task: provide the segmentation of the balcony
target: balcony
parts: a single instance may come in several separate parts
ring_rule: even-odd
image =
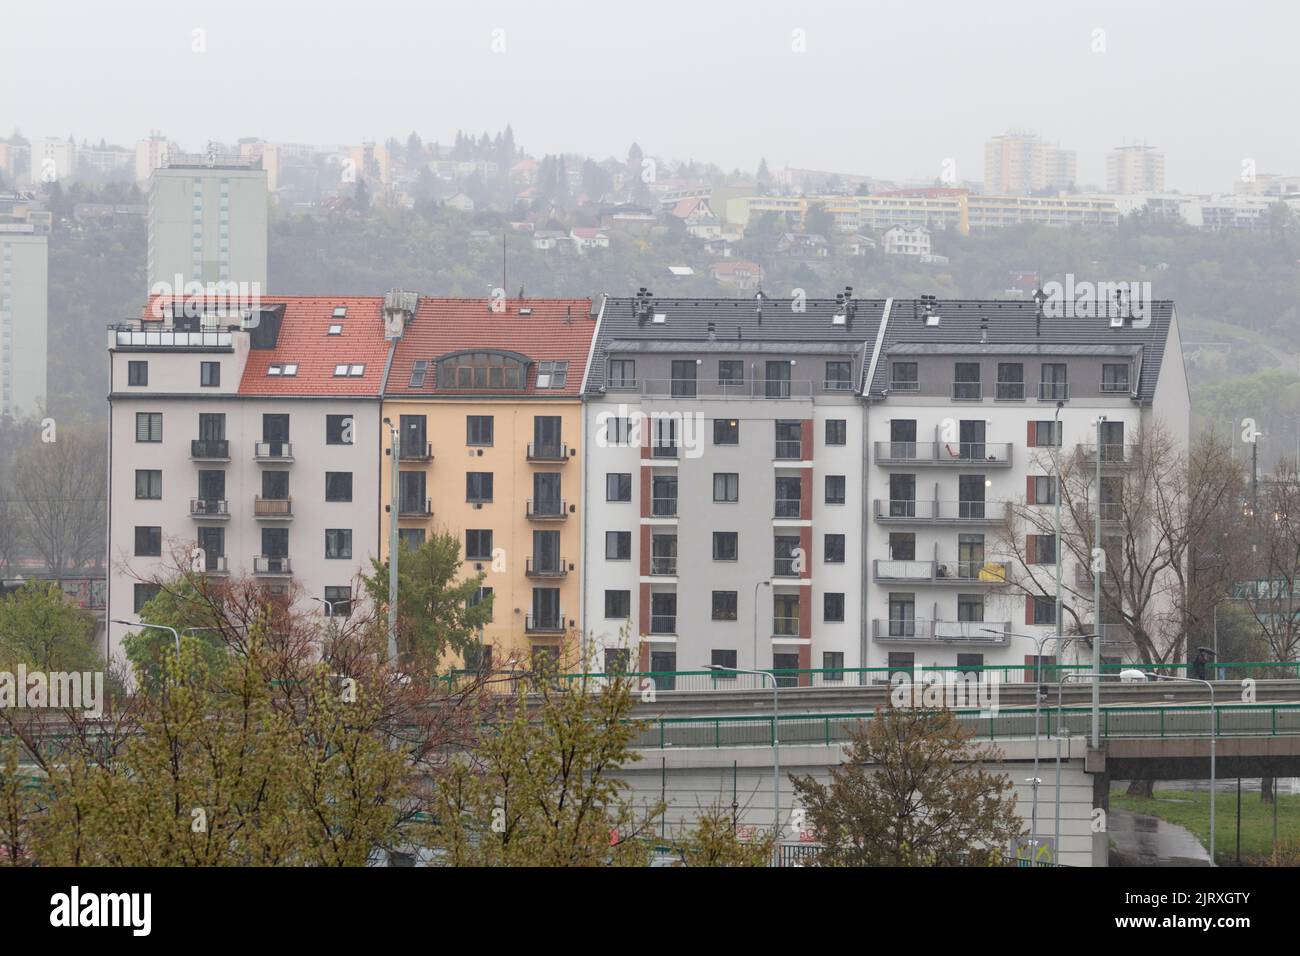
[[[1038,397],[1040,401],[1065,401],[1069,400],[1069,388],[1068,383],[1044,382],[1040,382],[1038,388]]]
[[[561,578],[566,576],[568,564],[564,558],[554,559],[539,559],[531,556],[526,558],[525,572],[527,577],[534,578]]]
[[[277,462],[293,462],[293,448],[291,443],[286,441],[261,441],[255,443],[254,457],[256,461]]]
[[[1009,503],[1002,501],[938,501],[916,500],[885,500],[875,499],[873,507],[873,514],[876,521],[881,523],[914,524],[995,525],[1006,520],[1009,510]]]
[[[920,384],[918,380],[906,380],[902,381],[891,381],[888,386],[888,391],[916,392],[920,390]]]
[[[191,459],[197,461],[230,461],[229,446],[229,441],[224,439],[199,439],[191,441]]]
[[[801,459],[802,442],[797,439],[779,439],[775,441],[774,450],[774,459],[779,460],[790,460],[797,461]]]
[[[656,614],[652,614],[650,624],[650,634],[676,635],[676,615]]]
[[[773,577],[797,578],[802,574],[801,570],[797,565],[800,559],[793,557],[778,557],[774,559]]]
[[[292,498],[264,498],[258,495],[255,499],[254,514],[257,519],[270,520],[292,520]]]
[[[528,443],[526,455],[527,460],[531,462],[556,463],[563,463],[569,460],[569,450],[566,443],[558,442],[548,442],[546,443]]]
[[[678,497],[653,497],[651,504],[651,517],[677,517],[678,513]]]
[[[1101,642],[1103,646],[1130,645],[1134,643],[1132,631],[1127,624],[1119,623],[1104,623],[1096,626],[1090,623],[1085,625],[1088,633],[1095,633],[1099,631],[1101,636]]]
[[[980,401],[982,397],[982,386],[980,382],[952,382],[951,387],[951,398],[955,401]]]
[[[426,462],[432,461],[434,457],[431,443],[427,442],[401,441],[399,448],[399,461]]]
[[[1023,382],[997,382],[995,388],[995,401],[1024,401],[1026,396],[1025,385]]]
[[[774,518],[779,519],[800,519],[802,516],[802,500],[799,498],[775,498]]]
[[[1140,452],[1140,443],[1103,443],[1099,446],[1095,443],[1080,443],[1077,447],[1077,452],[1085,461],[1095,464],[1100,447],[1102,467],[1123,466],[1129,466],[1135,463]]]
[[[774,379],[770,380],[760,377],[742,381],[711,379],[645,379],[641,384],[641,392],[644,396],[682,399],[705,398],[769,399],[810,398],[818,391],[822,381]]]
[[[909,467],[935,465],[947,465],[965,467],[976,464],[986,467],[1009,467],[1012,463],[1012,443],[972,442],[903,442],[881,441],[874,443],[874,455],[877,466],[900,465]]]
[[[177,330],[175,326],[165,326],[160,322],[137,323],[129,322],[109,326],[115,333],[115,347],[121,349],[195,349],[231,351],[233,347],[232,333],[227,330]]]
[[[190,515],[196,519],[219,520],[228,520],[230,516],[227,500],[223,499],[196,498],[190,500]]]
[[[772,620],[772,635],[777,638],[797,639],[801,637],[800,628],[800,619],[796,616],[774,616]]]
[[[563,615],[558,613],[551,615],[542,615],[526,614],[525,619],[525,633],[542,634],[563,634],[566,630]]]
[[[677,555],[652,555],[650,559],[650,574],[653,576],[675,576],[677,573]]]
[[[1100,518],[1103,523],[1119,523],[1122,519],[1122,504],[1118,502],[1101,502],[1099,505],[1099,512]]]
[[[1132,393],[1130,382],[1126,379],[1122,381],[1103,381],[1099,383],[1099,392],[1104,395],[1107,394],[1119,394],[1128,395]]]
[[[431,498],[403,498],[399,500],[398,511],[399,517],[427,518],[433,514]]]
[[[272,556],[260,555],[253,558],[253,570],[255,575],[274,576],[288,576],[292,574],[290,557],[286,556]]]
[[[568,514],[566,501],[562,499],[527,499],[526,504],[526,518],[530,520],[547,521],[557,521],[567,519]]]
[[[873,563],[873,579],[880,583],[909,583],[966,586],[997,586],[1006,583],[1008,571],[1007,565],[999,562],[977,561],[939,561],[889,560],[875,559]]]
[[[872,619],[872,640],[883,643],[910,643],[976,645],[1005,645],[1009,642],[1010,622],[920,620],[908,618],[893,618],[888,620]],[[990,629],[999,633],[989,633]]]
[[[204,565],[200,573],[210,575],[225,575],[229,573],[227,556],[223,555],[205,554]]]

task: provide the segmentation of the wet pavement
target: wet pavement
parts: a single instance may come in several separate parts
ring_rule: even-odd
[[[1184,828],[1148,815],[1112,808],[1107,815],[1107,831],[1112,844],[1110,864],[1114,866],[1146,866],[1151,867],[1210,866],[1209,853],[1191,832]]]

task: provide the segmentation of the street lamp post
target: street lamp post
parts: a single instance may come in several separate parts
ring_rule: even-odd
[[[1216,866],[1215,820],[1216,786],[1216,761],[1217,711],[1215,701],[1215,690],[1213,681],[1162,674],[1154,672],[1148,672],[1143,675],[1149,679],[1201,684],[1208,688],[1211,700],[1210,767],[1210,812],[1209,816],[1210,832],[1210,845],[1209,850],[1211,867]]]
[[[758,641],[758,594],[760,587],[771,587],[771,582],[767,580],[761,580],[756,582],[754,590],[753,613],[753,667],[757,668],[760,664],[757,651]]]
[[[116,623],[135,628],[144,628],[165,631],[171,633],[175,641],[178,658],[181,651],[181,642],[180,635],[176,628],[164,625],[151,624],[142,622],[133,622],[121,619],[111,619],[111,623]]]
[[[398,522],[400,485],[399,460],[399,429],[392,423],[390,418],[385,417],[382,422],[389,427],[390,437],[390,468],[391,472],[390,505],[390,547],[388,633],[388,657],[391,665],[396,666],[398,658],[397,630],[398,626],[398,588],[399,528]]]
[[[1092,670],[1094,674],[1092,688],[1091,745],[1094,750],[1100,749],[1100,694],[1101,672],[1101,567],[1097,560],[1098,551],[1102,548],[1101,531],[1102,489],[1102,445],[1101,441],[1102,425],[1106,420],[1106,416],[1098,416],[1096,423],[1096,493],[1097,499],[1094,538],[1094,551],[1092,556],[1094,635],[1092,654]]]
[[[772,736],[773,766],[774,840],[774,859],[779,861],[781,824],[780,805],[779,730],[779,685],[773,672],[754,669],[729,668],[718,665],[706,665],[705,669],[713,671],[760,676],[771,680],[773,693]]]

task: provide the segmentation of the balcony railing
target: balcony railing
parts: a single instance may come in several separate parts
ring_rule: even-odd
[[[874,520],[882,522],[956,524],[994,524],[1004,521],[1008,513],[1009,503],[1002,501],[979,501],[885,500],[875,499],[873,507]]]
[[[406,461],[429,461],[433,459],[432,443],[427,442],[401,441],[399,448],[399,460]]]
[[[537,520],[565,520],[568,514],[566,501],[562,499],[527,499],[526,504],[526,518]]]
[[[564,558],[554,559],[540,559],[529,556],[526,560],[526,576],[538,578],[566,577],[568,564]]]
[[[1103,443],[1099,446],[1095,443],[1079,443],[1078,448],[1079,454],[1089,462],[1095,462],[1100,447],[1102,465],[1125,465],[1134,463],[1140,451],[1140,443]]]
[[[219,555],[206,553],[204,558],[202,574],[228,574],[228,563],[226,555]]]
[[[907,380],[905,381],[891,381],[888,386],[889,391],[901,391],[914,392],[920,390],[920,384],[918,380]]]
[[[652,555],[650,559],[650,574],[656,576],[672,576],[677,574],[677,555]]]
[[[1069,399],[1069,388],[1068,383],[1046,382],[1039,382],[1038,395],[1040,401],[1064,401]]]
[[[566,630],[563,615],[559,612],[553,615],[540,615],[529,614],[525,615],[525,630],[529,633],[562,633]]]
[[[795,638],[801,637],[800,628],[800,619],[796,616],[774,616],[772,620],[772,633],[774,637]]]
[[[774,516],[777,518],[788,518],[797,519],[802,517],[802,502],[801,498],[775,498]]]
[[[801,460],[802,441],[795,439],[779,439],[775,441],[774,450],[774,458],[778,460]]]
[[[232,348],[232,334],[228,331],[177,331],[172,328],[145,331],[128,323],[126,327],[115,327],[115,342],[117,347],[136,348],[209,348],[229,350]]]
[[[1100,633],[1103,645],[1120,645],[1135,643],[1132,632],[1127,624],[1119,623],[1105,623],[1098,625],[1088,623],[1083,626],[1087,633]]]
[[[802,571],[796,566],[799,559],[794,557],[778,557],[774,559],[774,565],[773,576],[778,577],[799,577]]]
[[[229,460],[229,441],[224,439],[197,439],[191,441],[191,459],[196,460]]]
[[[1122,504],[1118,502],[1103,502],[1099,504],[1099,513],[1100,517],[1103,522],[1119,522],[1122,517]]]
[[[398,514],[402,517],[427,517],[433,515],[432,502],[429,498],[402,498],[399,502]]]
[[[926,620],[900,617],[887,619],[872,619],[872,638],[879,642],[931,643],[1003,645],[1009,642],[1010,622]]]
[[[650,633],[655,634],[676,634],[676,615],[652,614],[650,624]]]
[[[253,558],[253,569],[255,574],[266,575],[291,575],[291,559],[287,556],[270,556],[260,555]]]
[[[260,441],[255,443],[255,449],[254,456],[257,461],[293,461],[293,445],[287,441]]]
[[[873,563],[873,578],[879,582],[951,584],[963,586],[980,585],[996,586],[1005,583],[1008,569],[1004,563],[984,561],[942,561],[888,560],[876,559]]]
[[[678,497],[653,497],[651,504],[651,515],[654,517],[676,517],[678,513]]]
[[[230,515],[227,499],[194,498],[190,500],[190,515],[197,518],[228,519]]]
[[[956,401],[979,401],[982,397],[982,386],[980,382],[954,382],[951,386],[951,398]]]
[[[568,443],[558,442],[550,442],[540,443],[530,442],[527,446],[526,460],[537,462],[566,462],[569,457]]]
[[[737,381],[712,379],[645,379],[640,383],[642,394],[648,396],[687,398],[701,397],[750,399],[763,398],[810,398],[822,383],[809,380],[769,380],[761,378]],[[636,383],[625,387],[636,388]]]
[[[878,465],[901,464],[909,466],[922,465],[946,465],[965,466],[976,464],[991,467],[1008,467],[1012,462],[1012,444],[1000,442],[903,442],[881,441],[874,444],[875,461]]]
[[[1000,401],[1023,401],[1025,398],[1025,384],[1022,382],[997,382],[995,389],[995,400]]]
[[[1099,391],[1103,394],[1127,394],[1131,392],[1131,387],[1128,380],[1113,382],[1102,381],[1099,386]]]
[[[292,517],[292,498],[264,498],[260,496],[255,496],[254,513],[256,518],[277,519],[288,519]]]
[[[654,443],[651,448],[651,458],[676,459],[679,457],[679,446],[674,443]]]

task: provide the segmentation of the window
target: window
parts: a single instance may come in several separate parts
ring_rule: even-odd
[[[1067,380],[1067,366],[1063,363],[1042,363],[1039,400],[1067,400],[1069,396]]]
[[[916,549],[916,533],[892,532],[889,536],[888,543],[889,560],[900,561],[915,561]]]
[[[845,559],[845,534],[835,533],[837,534],[825,534],[824,539],[824,555],[823,560],[827,563],[843,563]]]
[[[399,471],[398,494],[399,492],[398,514],[421,515],[430,513],[431,503],[426,497],[426,476],[423,472],[415,471]]]
[[[918,362],[896,361],[891,363],[891,379],[889,389],[896,391],[919,391]]]
[[[220,375],[221,367],[219,362],[211,361],[205,361],[200,363],[200,387],[216,387],[220,385]]]
[[[293,377],[297,375],[298,367],[298,363],[274,363],[267,366],[267,375],[271,377]]]
[[[1053,420],[1029,422],[1028,443],[1031,447],[1061,447],[1062,430],[1059,423]]]
[[[995,399],[1003,401],[1019,401],[1025,399],[1024,386],[1024,371],[1022,363],[999,363]]]
[[[773,572],[774,576],[791,577],[798,577],[804,561],[799,535],[775,535],[773,539],[773,547],[774,559]]]
[[[128,386],[148,386],[148,361],[128,361]]]
[[[606,441],[611,446],[625,446],[630,444],[632,434],[630,418],[611,417],[606,420]]]
[[[161,585],[149,583],[135,583],[134,588],[133,603],[134,613],[139,614],[153,598],[157,596],[161,589]]]
[[[844,678],[844,652],[823,652],[821,677],[824,682],[842,682]]]
[[[142,412],[136,414],[136,441],[146,443],[157,443],[162,441],[162,413],[154,412]]]
[[[330,502],[351,502],[353,498],[353,476],[351,472],[325,472],[325,501]]]
[[[780,399],[789,398],[791,393],[791,363],[787,360],[780,361],[766,361],[765,366],[765,397],[771,399]]]
[[[605,648],[603,656],[604,660],[604,673],[608,675],[613,674],[625,674],[629,671],[630,659],[630,650],[626,648]]]
[[[852,388],[852,363],[848,361],[835,360],[826,362],[825,379],[825,389],[830,390],[848,390]]]
[[[349,617],[351,612],[351,588],[347,586],[326,586],[324,590],[325,612],[326,616],[334,616]]]
[[[281,470],[267,470],[262,472],[262,497],[267,500],[289,500],[289,472]]]
[[[135,548],[134,552],[136,556],[161,556],[161,526],[135,526]]]
[[[337,364],[334,369],[334,377],[363,377],[365,369],[365,364]]]
[[[636,387],[635,360],[611,359],[608,365],[608,387],[618,389],[628,389]]]
[[[605,619],[628,619],[630,615],[630,590],[605,590],[604,595]]]
[[[718,668],[722,668],[729,671],[734,671],[737,667],[737,650],[713,649],[711,652],[711,666]],[[735,675],[725,675],[730,677]]]
[[[606,487],[607,501],[614,502],[631,502],[632,478],[631,473],[606,473]]]
[[[264,442],[276,443],[281,442],[288,442],[290,437],[290,420],[289,415],[280,413],[263,415],[262,430],[262,438]]]
[[[351,445],[354,441],[353,417],[349,415],[326,415],[326,445]]]
[[[341,335],[343,327],[341,324],[331,324],[328,328],[327,335],[334,336]]]
[[[491,446],[494,442],[494,416],[486,415],[468,415],[467,420],[467,435],[466,444],[472,446]]]
[[[139,500],[158,500],[162,498],[161,483],[161,470],[135,470],[135,498]]]
[[[560,389],[566,387],[568,365],[568,361],[543,361],[538,364],[538,369],[536,381],[536,389]]]
[[[802,444],[801,438],[802,430],[800,421],[777,420],[775,424],[775,439],[774,458],[785,460],[800,460]]]
[[[738,502],[738,487],[739,477],[738,473],[713,473],[713,501],[718,502]]]
[[[467,472],[466,495],[468,502],[486,503],[493,501],[493,472]]]
[[[670,393],[672,397],[695,397],[697,393],[697,364],[695,360],[672,360],[671,365]]]
[[[737,621],[737,605],[738,591],[720,591],[714,590],[712,594],[712,621]]]
[[[958,594],[957,616],[958,622],[984,622],[984,596],[979,594]]]
[[[715,445],[738,445],[738,439],[739,423],[737,419],[713,419],[713,441]]]
[[[1026,563],[1041,565],[1056,565],[1056,540],[1054,534],[1026,535]]]
[[[1027,599],[1030,604],[1030,619],[1026,622],[1038,625],[1050,625],[1055,623],[1055,602],[1053,598],[1038,596],[1031,596]]]
[[[492,389],[497,390],[519,390],[526,387],[527,359],[515,353],[480,351],[462,351],[449,354],[435,360],[437,388],[449,390]],[[545,387],[539,380],[538,387]]]
[[[428,360],[420,359],[413,363],[412,370],[408,382],[408,387],[415,388],[424,386],[427,375],[428,367]]]
[[[1055,504],[1056,479],[1052,476],[1027,476],[1027,504],[1035,504],[1048,505]]]
[[[954,380],[951,397],[955,400],[978,400],[982,397],[980,375],[980,363],[958,362],[954,364]]]
[[[399,547],[405,546],[413,550],[417,549],[423,545],[425,541],[426,535],[425,529],[419,528],[399,528],[398,534],[399,542]]]
[[[1129,366],[1125,364],[1103,364],[1102,373],[1101,392],[1106,393],[1123,393],[1129,391]]]
[[[712,555],[714,561],[736,561],[738,557],[738,532],[720,532],[714,531],[713,536]]]
[[[825,504],[844,504],[846,499],[846,480],[844,475],[826,475],[825,480]]]
[[[744,362],[740,360],[719,360],[718,367],[718,380],[724,394],[728,387],[740,386],[744,384]]]
[[[823,595],[823,621],[828,622],[844,622],[845,596],[842,592],[828,592]]]
[[[487,603],[488,607],[487,612],[487,622],[493,621],[493,607],[492,600],[494,589],[491,587],[480,587],[470,597],[467,602],[467,607],[472,608]],[[484,649],[490,656],[490,646]]]
[[[825,423],[825,444],[829,446],[845,446],[847,443],[847,437],[846,420],[840,419],[828,419]]]
[[[606,532],[605,555],[607,560],[631,560],[631,531],[610,531]]]
[[[325,529],[325,559],[350,559],[352,555],[352,529]]]
[[[493,547],[493,533],[491,529],[471,529],[466,531],[465,559],[475,561],[486,561],[491,560]]]

